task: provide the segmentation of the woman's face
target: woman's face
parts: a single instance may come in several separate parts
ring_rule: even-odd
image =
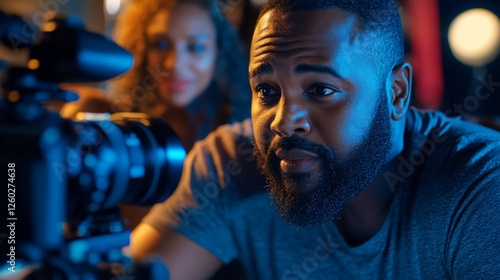
[[[169,104],[176,107],[185,107],[204,92],[213,78],[217,55],[216,30],[208,12],[195,4],[185,3],[179,3],[171,11],[164,9],[155,14],[146,32],[147,46],[146,55],[148,71],[161,71],[161,75],[154,75],[161,78],[157,89],[161,98]]]

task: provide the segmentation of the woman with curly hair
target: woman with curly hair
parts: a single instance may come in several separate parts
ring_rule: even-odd
[[[186,149],[190,149],[196,140],[203,138],[218,126],[225,123],[249,118],[251,96],[249,91],[246,60],[243,55],[244,46],[235,31],[219,10],[219,2],[208,0],[137,0],[132,2],[120,16],[115,27],[115,38],[117,42],[132,53],[135,61],[131,70],[115,82],[111,89],[111,93],[114,97],[112,111],[125,111],[144,112],[151,116],[165,119],[179,136]]]
[[[247,60],[243,54],[244,46],[238,35],[220,11],[217,0],[135,0],[128,5],[118,18],[114,36],[117,43],[132,53],[134,57],[134,64],[130,71],[112,82],[109,88],[109,93],[112,97],[111,112],[131,111],[143,113],[166,120],[181,140],[186,150],[190,150],[196,141],[203,138],[218,126],[229,122],[242,120],[250,117],[250,105],[251,95],[248,83]],[[145,207],[121,205],[122,217],[128,221],[127,228],[133,229],[150,209]]]

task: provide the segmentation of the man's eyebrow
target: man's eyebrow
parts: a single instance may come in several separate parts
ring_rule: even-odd
[[[250,79],[256,76],[262,74],[266,74],[274,72],[270,64],[265,63],[260,65],[255,68],[250,72],[249,77]]]
[[[307,73],[311,72],[316,73],[328,74],[342,80],[344,79],[341,75],[336,72],[332,67],[323,65],[307,64],[300,64],[295,68],[295,72],[298,73]]]
[[[322,65],[308,64],[299,64],[295,69],[295,73],[311,73],[309,72],[327,74],[343,80],[344,78],[339,74],[335,70],[329,66]],[[258,66],[251,71],[249,75],[250,79],[258,75],[264,74],[268,74],[273,72],[273,67],[269,64],[265,63]]]

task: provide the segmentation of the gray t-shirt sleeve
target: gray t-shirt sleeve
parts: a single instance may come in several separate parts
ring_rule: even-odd
[[[421,183],[419,187],[421,193],[416,206],[422,214],[418,219],[419,224],[426,223],[431,231],[420,241],[432,240],[437,241],[434,246],[443,246],[443,250],[435,251],[444,254],[442,263],[446,270],[447,277],[453,279],[496,279],[500,273],[500,214],[500,136],[497,132],[469,123],[454,119],[449,121],[451,127],[446,136],[446,140],[439,145],[429,158],[428,165],[420,179]],[[418,255],[424,255],[427,251],[423,251]]]
[[[447,248],[447,257],[452,279],[496,279],[500,274],[500,233],[499,229],[500,219],[500,169],[483,179],[479,185],[470,188],[470,193],[460,201],[452,221],[450,225]]]
[[[238,255],[231,228],[228,207],[228,203],[235,203],[230,188],[236,183],[232,179],[242,168],[240,164],[245,157],[252,157],[252,151],[247,145],[243,150],[241,143],[247,140],[251,130],[250,120],[245,122],[222,126],[212,133],[205,139],[197,143],[187,156],[185,162],[180,182],[173,195],[164,202],[154,206],[148,215],[142,221],[152,226],[161,232],[168,228],[173,229],[190,239],[213,254],[223,262],[228,263]]]

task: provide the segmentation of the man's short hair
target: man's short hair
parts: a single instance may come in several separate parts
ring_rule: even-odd
[[[363,38],[366,43],[365,50],[377,56],[377,63],[376,68],[380,74],[386,74],[395,66],[404,61],[404,47],[401,23],[399,12],[395,0],[319,0],[315,1],[309,0],[269,0],[260,11],[259,18],[267,12],[274,9],[281,12],[289,12],[311,10],[322,10],[338,8],[351,12],[357,15],[361,24],[360,28],[363,30]]]

